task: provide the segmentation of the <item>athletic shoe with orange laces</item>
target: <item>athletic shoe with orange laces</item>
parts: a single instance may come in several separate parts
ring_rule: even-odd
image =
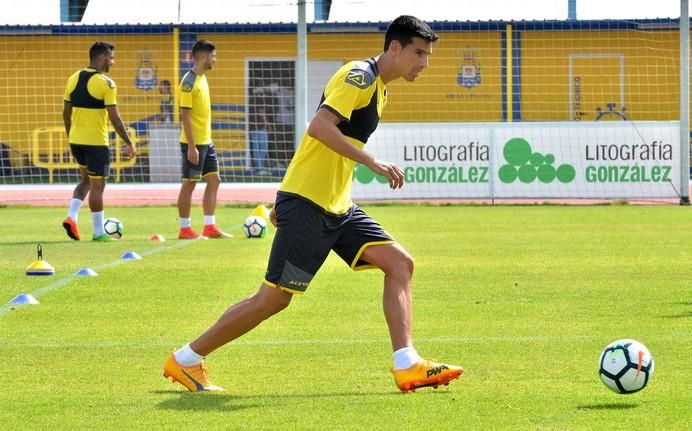
[[[77,223],[70,217],[68,216],[63,222],[63,226],[65,229],[68,236],[74,240],[79,241],[80,239],[80,235],[77,227]]]
[[[221,387],[213,385],[209,380],[208,375],[208,370],[203,361],[197,365],[188,367],[180,365],[176,360],[172,352],[165,362],[163,375],[167,378],[171,378],[172,382],[177,382],[181,384],[191,392],[206,391],[225,391]]]
[[[190,227],[186,227],[184,228],[180,228],[178,239],[185,240],[206,239],[208,239],[207,238],[201,235],[200,235]]]
[[[464,371],[462,367],[434,362],[427,359],[421,359],[408,369],[400,370],[391,370],[394,376],[395,381],[400,390],[405,393],[409,391],[414,391],[419,388],[431,386],[436,389],[439,385],[448,385],[450,381],[457,379],[462,375]]]
[[[205,225],[203,231],[203,235],[209,238],[231,238],[234,236],[231,234],[229,234],[222,231],[214,224]]]

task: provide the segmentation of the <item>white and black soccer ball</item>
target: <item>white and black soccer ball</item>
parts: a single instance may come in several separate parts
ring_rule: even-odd
[[[107,234],[116,239],[120,239],[123,234],[123,226],[122,222],[118,219],[114,217],[108,217],[104,222],[104,230]]]
[[[601,354],[599,361],[599,376],[603,383],[610,389],[617,393],[628,394],[640,391],[647,385],[654,373],[654,360],[648,349],[640,342],[630,339],[622,339],[610,343]]]
[[[243,224],[242,228],[244,233],[247,238],[261,238],[265,236],[268,230],[267,221],[263,217],[259,216],[251,216],[246,218]]]

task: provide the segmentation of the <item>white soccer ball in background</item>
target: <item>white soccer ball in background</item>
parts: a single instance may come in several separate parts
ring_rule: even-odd
[[[123,234],[123,226],[122,222],[118,219],[114,217],[108,217],[104,222],[104,230],[107,234],[116,239],[120,239]]]
[[[267,221],[263,217],[259,216],[251,216],[246,218],[243,224],[242,229],[244,233],[247,238],[261,238],[265,236],[268,230]]]
[[[622,339],[610,343],[601,354],[599,361],[599,375],[604,384],[610,389],[617,393],[626,394],[637,392],[644,388],[652,377],[654,372],[654,360],[648,349],[638,341],[630,339]]]

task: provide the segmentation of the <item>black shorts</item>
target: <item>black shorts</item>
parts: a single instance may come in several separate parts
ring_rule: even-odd
[[[182,181],[199,181],[206,176],[210,174],[217,173],[219,172],[217,156],[213,142],[207,145],[195,145],[199,153],[199,161],[197,165],[190,163],[187,156],[188,144],[181,143],[182,165]]]
[[[101,178],[105,179],[109,177],[110,157],[110,151],[108,146],[102,145],[92,145],[70,144],[71,152],[73,156],[79,165],[87,168],[87,173],[90,178]]]
[[[395,242],[378,223],[366,214],[362,209],[355,205],[343,216],[331,215],[313,203],[295,195],[279,192],[276,201],[277,230],[273,242],[264,283],[272,287],[278,287],[292,293],[303,293],[332,250],[355,271],[375,267],[359,258],[369,245],[390,244]]]

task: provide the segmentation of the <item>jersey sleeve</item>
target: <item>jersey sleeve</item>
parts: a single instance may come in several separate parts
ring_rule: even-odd
[[[74,90],[77,82],[76,75],[72,75],[67,81],[64,95],[63,100],[67,102],[71,102],[71,94]]]
[[[375,82],[375,78],[370,72],[354,68],[334,75],[330,80],[325,89],[324,99],[320,106],[325,107],[339,116],[344,120],[349,121],[353,110],[360,108],[363,104],[368,102],[372,93],[372,87]]]
[[[111,79],[103,75],[104,79],[104,87],[103,98],[105,106],[113,106],[117,105],[116,98],[117,89],[115,82]]]
[[[187,108],[191,109],[193,105],[193,91],[196,79],[196,75],[189,72],[183,77],[180,83],[178,89],[180,97],[179,104],[180,108]]]

